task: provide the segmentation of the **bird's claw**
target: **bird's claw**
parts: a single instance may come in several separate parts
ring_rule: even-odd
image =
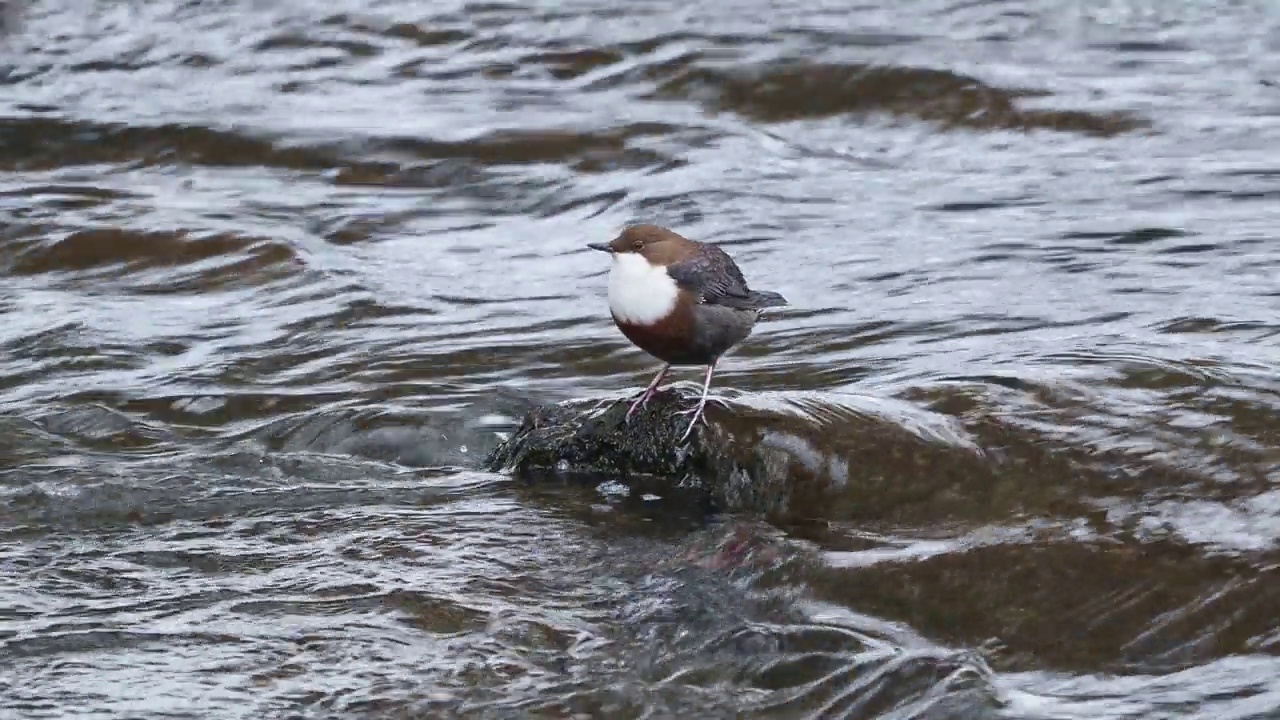
[[[671,365],[666,365],[644,390],[641,391],[632,401],[624,418],[624,424],[627,424],[634,413],[645,406],[650,398],[657,392],[662,380],[665,378],[669,371]]]
[[[643,402],[638,400],[631,403],[624,417],[624,424],[629,424],[630,419],[637,409],[643,405]]]
[[[705,424],[706,420],[703,411],[705,407],[705,403],[701,402],[693,408],[674,412],[674,414],[682,416],[691,414],[693,415],[686,429],[677,442],[683,442],[690,436],[695,426],[701,423]]]
[[[624,418],[624,423],[628,423],[634,413],[645,406],[650,398],[654,393],[651,391],[646,391],[641,393],[639,397],[632,401]]]

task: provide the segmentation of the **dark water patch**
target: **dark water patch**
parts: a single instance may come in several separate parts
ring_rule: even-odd
[[[997,637],[1007,648],[995,662],[1000,669],[1051,667],[1059,669],[1106,668],[1114,672],[1167,672],[1239,653],[1252,652],[1253,639],[1268,632],[1273,623],[1268,611],[1280,597],[1280,575],[1241,559],[1205,556],[1195,548],[1173,541],[1138,543],[1118,539],[1099,542],[1036,542],[969,546],[962,552],[944,552],[910,562],[875,562],[875,552],[864,553],[871,564],[853,569],[839,569],[859,562],[859,553],[829,555],[830,568],[813,581],[820,597],[911,624],[949,643],[975,644]],[[1072,628],[1069,642],[1064,642],[1060,629],[1064,623]]]
[[[1276,324],[1252,321],[1231,321],[1213,318],[1195,317],[1184,317],[1167,321],[1159,327],[1160,332],[1175,333],[1230,333],[1242,331],[1258,331],[1267,332],[1279,329]]]
[[[73,443],[48,431],[39,423],[28,418],[6,413],[0,415],[0,466],[8,469],[3,471],[7,477],[19,474],[13,469],[41,465],[75,457],[75,450]],[[8,485],[8,480],[1,484]],[[16,483],[26,482],[20,480]]]
[[[127,53],[118,59],[108,60],[96,60],[70,65],[70,70],[81,73],[98,73],[129,72],[147,69],[157,65],[158,61],[153,59],[149,60],[144,59],[150,52],[150,48],[144,48]]]
[[[1229,191],[1219,194],[1225,198],[1238,201],[1272,201],[1280,199],[1280,191]]]
[[[1280,196],[1280,190],[1274,190],[1270,189],[1262,190],[1243,189],[1239,188],[1231,189],[1218,189],[1201,188],[1180,190],[1180,195],[1189,198],[1217,198],[1235,201],[1242,201],[1246,202],[1274,200]]]
[[[1280,169],[1276,168],[1241,168],[1221,171],[1218,174],[1224,177],[1239,177],[1250,178],[1273,179],[1280,179]]]
[[[1170,362],[1152,358],[1112,356],[1108,362],[1114,363],[1118,372],[1116,383],[1119,387],[1155,390],[1166,390],[1184,388],[1195,388],[1204,389],[1226,382],[1230,382],[1230,378],[1222,373],[1210,363]]]
[[[415,23],[402,22],[389,25],[382,32],[389,37],[409,40],[421,47],[431,47],[447,45],[453,45],[469,40],[473,36],[464,30],[442,28],[436,29]]]
[[[84,210],[98,207],[122,200],[134,200],[144,197],[140,194],[116,189],[91,186],[69,185],[31,185],[10,190],[0,191],[0,198],[14,198],[13,209],[20,210],[19,204],[35,203],[47,208],[60,211]]]
[[[252,438],[269,446],[290,452],[303,451],[358,456],[414,467],[466,466],[478,467],[482,459],[499,441],[493,432],[474,426],[476,421],[462,418],[453,419],[422,413],[415,414],[392,410],[323,408],[317,411],[284,415],[272,413],[270,422],[253,430]]]
[[[36,114],[53,113],[60,109],[56,106],[37,103],[19,103],[14,106],[17,110]]]
[[[336,185],[421,189],[460,188],[470,186],[478,187],[495,180],[487,173],[462,157],[455,157],[424,165],[408,163],[386,162],[365,162],[346,165],[338,169],[332,179]]]
[[[1029,242],[1001,241],[983,245],[977,250],[982,251],[967,261],[976,264],[999,263],[1030,254],[1037,251],[1037,246]]]
[[[332,616],[356,616],[371,613],[389,612],[397,614],[405,624],[431,634],[448,635],[483,630],[487,620],[486,614],[456,602],[452,602],[420,592],[405,590],[380,591],[377,586],[365,585],[352,588],[328,588],[314,592],[314,598],[303,601],[270,600],[241,602],[229,608],[230,612],[266,618],[296,617],[309,615]]]
[[[1099,263],[1064,260],[1056,265],[1056,270],[1066,273],[1073,274],[1082,274],[1094,272],[1103,266]]]
[[[1131,40],[1112,42],[1101,42],[1091,43],[1087,46],[1094,49],[1114,51],[1118,53],[1184,53],[1190,51],[1194,48],[1176,40],[1168,39],[1166,40]]]
[[[308,453],[266,459],[260,452],[222,451],[207,446],[202,449],[207,461],[197,464],[191,456],[157,458],[131,465],[102,457],[85,459],[83,463],[52,468],[28,478],[39,481],[23,483],[23,477],[10,475],[4,479],[11,489],[3,509],[9,520],[7,533],[19,537],[78,530],[111,535],[148,527],[168,527],[181,522],[220,522],[283,512],[327,512],[344,506],[429,504],[450,497],[458,488],[451,480],[434,486],[432,477],[445,478],[449,473],[430,470],[411,470]],[[149,481],[142,483],[126,479],[146,473]],[[159,475],[146,472],[153,467],[165,468]]]
[[[47,635],[36,638],[10,640],[0,645],[6,653],[10,653],[16,658],[62,654],[68,652],[120,651],[144,648],[149,645],[197,644],[237,644],[244,641],[232,635],[208,632],[200,633],[167,633],[95,630]]]
[[[665,135],[676,129],[668,125],[656,123],[637,123],[596,132],[500,130],[487,133],[462,142],[437,142],[408,138],[385,141],[379,144],[390,150],[432,159],[468,159],[483,165],[500,165],[553,162],[562,162],[584,171],[605,167],[643,167],[663,161],[662,156],[652,151],[628,147],[628,142],[635,139]]]
[[[119,552],[113,555],[113,560],[164,570],[190,571],[208,575],[233,575],[247,573],[253,574],[265,572],[271,568],[269,553],[224,553],[212,548],[206,551],[153,551]]]
[[[818,64],[792,62],[733,70],[692,68],[664,81],[659,90],[659,96],[693,100],[761,122],[784,122],[801,119],[815,119],[845,114],[864,115],[883,113],[916,118],[947,128],[1035,130],[1045,129],[1106,137],[1131,132],[1146,125],[1136,118],[1119,114],[1101,115],[1078,111],[1023,110],[1016,108],[1012,94],[973,78],[941,70],[885,66]]]
[[[286,32],[266,38],[256,43],[253,50],[259,52],[268,52],[276,50],[321,49],[331,49],[338,50],[353,57],[364,58],[376,56],[379,52],[378,47],[368,43],[346,40],[316,38],[293,32]]]
[[[251,166],[264,165],[299,170],[321,170],[337,164],[333,156],[323,151],[301,148],[279,148],[268,141],[208,128],[179,125],[165,125],[154,127],[130,127],[121,125],[51,119],[10,118],[0,122],[0,169],[29,172],[63,167],[110,163],[144,166],[178,163],[218,166]]]
[[[948,202],[922,209],[943,212],[970,213],[996,209],[1002,209],[1016,207],[1035,207],[1045,204],[1041,201],[1024,198],[1019,199],[960,202]]]
[[[1071,384],[993,381],[985,386],[961,383],[952,387],[908,392],[905,396],[927,404],[935,411],[960,418],[973,443],[988,453],[1013,492],[1008,498],[1021,497],[1024,511],[1051,511],[1074,516],[1089,513],[1081,506],[1116,497],[1136,502],[1148,497],[1172,497],[1193,488],[1213,487],[1226,480],[1235,483],[1237,496],[1248,495],[1266,456],[1243,446],[1234,448],[1214,438],[1214,426],[1206,432],[1194,423],[1186,427],[1151,419],[1141,403],[1146,397],[1163,397],[1172,389],[1204,394],[1202,380],[1162,374],[1154,390],[1151,378],[1141,381],[1129,397],[1113,397]],[[1188,405],[1163,417],[1189,417],[1206,414],[1207,408]],[[1229,428],[1232,414],[1209,417]],[[1232,413],[1252,417],[1243,407]],[[1208,447],[1216,448],[1207,457],[1204,450]]]
[[[593,77],[582,80],[582,90],[593,93],[617,90],[631,91],[637,88],[646,88],[688,71],[700,60],[711,54],[709,50],[698,50],[688,49],[685,42],[673,37],[664,37],[620,46],[625,58],[599,72],[592,71]],[[704,47],[704,43],[696,43],[694,47]]]
[[[1108,245],[1127,246],[1137,246],[1149,244],[1163,240],[1188,236],[1186,231],[1170,228],[1141,228],[1117,233],[1082,231],[1066,233],[1060,236],[1063,239],[1102,240]]]
[[[345,217],[322,220],[313,223],[314,231],[335,245],[350,245],[368,242],[400,226],[402,218],[395,216],[379,215],[364,217]],[[352,176],[344,173],[337,178],[338,184],[366,185],[388,185],[397,184],[385,174]]]
[[[574,79],[600,68],[622,61],[623,54],[615,50],[588,48],[571,51],[556,51],[537,54],[523,58],[521,62],[535,62],[546,66],[553,77],[559,80]]]
[[[198,292],[264,284],[299,271],[303,266],[298,254],[290,246],[264,239],[238,236],[230,234],[197,235],[188,231],[142,232],[113,228],[99,228],[73,231],[18,249],[9,269],[13,274],[24,275],[69,273],[97,279],[133,279],[158,270],[184,268],[182,273],[165,273],[164,288],[165,293]]]
[[[34,419],[49,433],[67,441],[74,442],[83,450],[125,453],[154,448],[158,445],[175,438],[170,431],[162,426],[150,425],[119,411],[98,405],[82,405],[69,408],[53,410]]]
[[[180,65],[196,69],[206,69],[214,67],[221,64],[222,60],[206,53],[193,53],[183,57],[180,61]]]
[[[133,127],[27,119],[0,121],[0,169],[32,171],[92,163],[119,162],[139,166],[178,163],[228,167],[264,165],[294,170],[339,170],[339,181],[351,184],[381,184],[411,187],[435,187],[479,180],[471,169],[448,163],[421,168],[388,161],[350,162],[338,147],[291,147],[265,140],[207,128],[187,126]],[[365,152],[409,156],[432,161],[470,161],[485,166],[557,162],[587,172],[668,164],[671,160],[655,150],[629,146],[630,140],[668,133],[670,128],[648,122],[595,132],[516,130],[495,131],[461,142],[433,141],[421,138],[394,138],[363,143]]]
[[[907,712],[920,717],[960,717],[980,718],[996,711],[1000,704],[989,680],[989,671],[970,657],[960,654],[948,656],[931,653],[907,651],[879,658],[847,663],[829,672],[811,674],[815,677],[799,692],[779,692],[786,700],[776,699],[764,704],[760,711],[770,717],[777,713],[805,713],[818,717],[866,714],[871,717]],[[776,675],[769,680],[778,682]]]
[[[1163,248],[1159,251],[1163,254],[1195,254],[1220,251],[1220,247],[1216,244],[1206,243],[1194,243],[1171,246]]]
[[[0,359],[0,386],[32,391],[52,377],[67,376],[84,376],[96,373],[137,370],[144,368],[152,350],[166,351],[170,346],[164,345],[141,348],[126,343],[94,342],[92,335],[82,324],[72,322],[33,334],[6,338],[2,345],[11,350],[12,355]],[[47,394],[36,391],[33,396],[48,398]]]

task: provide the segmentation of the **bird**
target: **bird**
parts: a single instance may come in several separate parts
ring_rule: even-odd
[[[615,325],[629,341],[664,364],[658,373],[628,408],[624,422],[649,401],[673,366],[706,366],[701,396],[694,408],[677,413],[693,415],[679,442],[683,442],[702,418],[717,361],[729,350],[749,336],[763,309],[788,305],[786,299],[777,292],[751,290],[735,261],[718,245],[691,240],[665,227],[652,224],[626,226],[611,242],[588,243],[587,248],[612,254],[608,280],[608,307]]]

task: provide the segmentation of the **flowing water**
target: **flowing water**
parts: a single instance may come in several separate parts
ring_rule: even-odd
[[[0,54],[0,718],[1157,718],[1280,718],[1280,5],[1264,0],[874,0],[473,2],[186,0],[9,0]],[[974,486],[922,462],[916,495],[877,494],[856,518],[811,516],[784,522],[629,496],[612,481],[530,484],[480,470],[482,459],[535,403],[635,392],[657,368],[612,328],[604,301],[606,258],[583,247],[642,220],[727,246],[754,286],[789,298],[721,368],[713,389],[837,400],[877,411],[908,430],[947,424],[988,456],[1030,460],[1018,486]],[[866,483],[892,458],[870,445],[848,475]]]

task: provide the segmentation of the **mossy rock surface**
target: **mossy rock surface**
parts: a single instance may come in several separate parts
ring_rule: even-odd
[[[788,519],[867,519],[907,521],[958,513],[971,516],[997,512],[997,504],[1020,501],[1018,488],[1010,489],[1007,483],[1024,481],[1010,476],[1003,464],[982,449],[956,419],[896,401],[856,396],[813,393],[723,393],[721,401],[708,404],[704,422],[682,442],[689,416],[678,413],[696,404],[697,389],[677,384],[659,392],[627,422],[623,421],[630,399],[576,400],[533,408],[515,433],[489,455],[484,467],[530,480],[571,476],[621,481],[634,492],[663,494],[677,489],[703,495],[714,509]]]

